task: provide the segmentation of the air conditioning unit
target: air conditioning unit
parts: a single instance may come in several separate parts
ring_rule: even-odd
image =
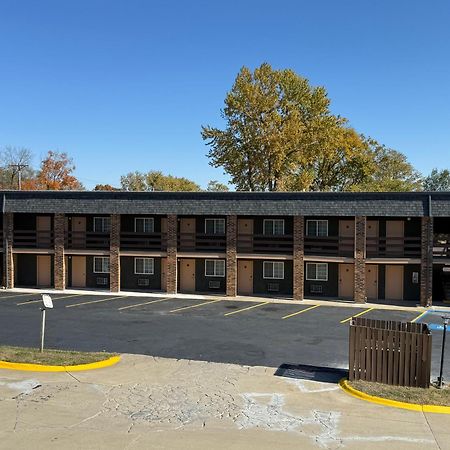
[[[96,280],[96,284],[99,285],[104,286],[108,285],[108,278],[106,277],[97,277]]]
[[[268,292],[279,292],[279,283],[268,283],[267,288]]]
[[[138,281],[137,285],[142,287],[146,286],[149,286],[150,284],[150,280],[146,278],[139,278]]]
[[[321,285],[317,285],[314,284],[310,285],[310,293],[319,294],[323,293],[323,286]]]
[[[209,281],[209,288],[212,289],[220,289],[220,281]]]

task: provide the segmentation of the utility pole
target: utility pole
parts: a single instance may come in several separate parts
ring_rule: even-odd
[[[18,164],[9,164],[10,169],[11,168],[15,168],[18,174],[18,189],[20,192],[21,188],[21,184],[22,170],[28,167],[30,165],[26,164],[16,163]]]

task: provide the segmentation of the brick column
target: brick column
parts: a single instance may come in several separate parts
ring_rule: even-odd
[[[421,306],[432,306],[432,289],[433,267],[433,217],[422,217],[421,222],[421,263],[420,286],[420,302]]]
[[[3,284],[7,288],[14,288],[14,269],[13,246],[13,231],[14,227],[13,222],[13,213],[4,213],[3,218]]]
[[[120,292],[120,215],[112,214],[111,217],[110,242],[110,292]]]
[[[304,221],[304,216],[294,216],[293,221],[293,300],[303,300],[304,296]]]
[[[237,295],[237,218],[236,214],[231,216],[227,216],[226,223],[226,295],[234,297]]]
[[[65,290],[65,258],[64,254],[65,226],[65,215],[57,213],[54,216],[54,285],[55,289],[60,290]]]
[[[177,233],[178,223],[176,215],[167,215],[167,258],[166,281],[166,292],[169,294],[177,294]]]
[[[357,216],[355,219],[355,239],[354,256],[355,260],[354,267],[354,301],[357,303],[365,303],[367,299],[366,296],[366,275],[365,271],[366,251],[366,216]]]

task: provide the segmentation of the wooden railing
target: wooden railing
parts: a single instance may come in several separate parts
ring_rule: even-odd
[[[353,257],[354,253],[354,238],[352,237],[329,236],[325,237],[320,236],[305,236],[304,250],[306,255],[340,256],[344,256]]]
[[[417,258],[421,256],[421,237],[368,237],[366,247],[367,257],[400,257]]]
[[[110,245],[110,235],[107,231],[106,233],[102,232],[80,231],[70,231],[66,233],[65,240],[65,247],[69,249],[97,249],[104,250],[109,249]]]
[[[178,249],[181,251],[214,251],[225,252],[226,248],[226,236],[223,234],[188,233],[179,233],[178,238]]]
[[[132,250],[146,250],[165,251],[167,247],[167,237],[166,233],[155,232],[154,233],[121,232],[121,249]]]
[[[446,258],[450,258],[450,234],[435,234],[434,236],[433,251],[433,256],[438,257]]]
[[[51,248],[53,245],[53,231],[49,230],[42,231],[34,230],[14,230],[13,239],[13,243],[14,247],[19,248]]]
[[[293,250],[293,235],[273,235],[255,234],[253,235],[238,235],[237,242],[237,246],[238,252],[245,253],[275,253],[290,254]]]

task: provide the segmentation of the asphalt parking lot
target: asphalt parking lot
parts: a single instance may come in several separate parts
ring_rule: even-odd
[[[46,346],[52,348],[72,349],[86,351],[104,351],[143,354],[162,357],[277,367],[283,363],[302,364],[343,368],[348,367],[348,322],[352,316],[360,314],[369,318],[406,321],[417,320],[432,324],[433,340],[433,376],[438,375],[442,333],[438,325],[442,323],[441,313],[428,312],[418,318],[419,312],[413,308],[402,310],[373,309],[366,307],[316,305],[278,304],[265,300],[258,303],[228,300],[220,297],[212,300],[159,297],[138,297],[121,295],[53,294],[54,309],[47,312]],[[40,294],[23,294],[3,291],[0,295],[0,343],[10,345],[39,346],[41,316],[40,309],[41,303]],[[450,379],[450,339],[446,353],[446,374]]]

